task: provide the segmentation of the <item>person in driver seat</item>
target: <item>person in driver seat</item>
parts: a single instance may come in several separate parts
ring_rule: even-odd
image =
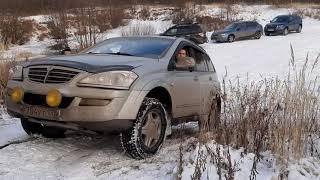
[[[181,51],[180,49],[176,57],[176,66],[178,67],[193,66],[195,65],[195,60],[191,57],[187,56],[187,51],[185,49],[181,49]]]

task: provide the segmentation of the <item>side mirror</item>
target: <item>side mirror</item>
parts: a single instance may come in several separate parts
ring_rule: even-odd
[[[179,71],[190,71],[190,72],[194,71],[195,67],[195,60],[191,57],[182,57],[177,59],[177,63],[175,65],[175,69]]]

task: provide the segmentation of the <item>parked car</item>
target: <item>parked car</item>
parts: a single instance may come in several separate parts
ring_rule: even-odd
[[[269,36],[270,35],[286,35],[290,32],[294,31],[298,33],[300,33],[302,30],[302,18],[297,15],[281,15],[276,17],[266,25],[264,29],[265,35]]]
[[[153,37],[129,37],[111,38],[77,55],[49,57],[27,62],[21,66],[17,66],[16,70],[7,86],[5,99],[8,113],[12,116],[20,118],[23,129],[29,134],[40,134],[49,138],[63,137],[66,129],[90,133],[105,132],[119,132],[122,145],[127,154],[136,159],[141,159],[156,153],[167,135],[171,134],[171,124],[178,124],[182,120],[189,121],[199,121],[201,131],[206,129],[203,122],[208,119],[209,114],[211,114],[210,127],[212,127],[219,121],[221,104],[220,97],[220,86],[214,66],[206,52],[200,47],[189,41],[182,38],[164,37]],[[178,60],[193,60],[195,64],[177,65],[177,56],[181,54],[182,49],[187,57],[183,57]],[[210,111],[211,107],[215,111]]]
[[[197,44],[202,44],[208,42],[208,37],[207,39],[206,33],[203,29],[200,24],[179,24],[181,25],[176,25],[168,29],[168,30],[161,34],[159,35],[165,36],[182,37],[189,40],[194,42]]]
[[[232,42],[236,40],[242,39],[246,39],[251,38],[260,39],[263,33],[263,26],[258,23],[254,21],[247,21],[243,22],[236,22],[229,25],[224,29],[213,32],[211,36],[211,40],[218,42]]]

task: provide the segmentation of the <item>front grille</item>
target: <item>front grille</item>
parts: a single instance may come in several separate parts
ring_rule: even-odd
[[[31,93],[25,93],[24,95],[23,102],[30,105],[36,105],[45,107],[49,107],[46,102],[46,96],[44,95],[35,94]],[[62,97],[62,99],[61,104],[57,107],[60,108],[66,108],[70,105],[74,98],[72,97]]]
[[[52,67],[48,66],[50,67],[33,67],[29,68],[29,72],[28,75],[29,80],[36,82],[43,83],[51,84],[56,83],[64,83],[68,82],[76,76],[80,72],[67,69],[63,69],[58,67]]]
[[[276,25],[267,25],[267,27],[265,28],[274,29],[278,26]]]

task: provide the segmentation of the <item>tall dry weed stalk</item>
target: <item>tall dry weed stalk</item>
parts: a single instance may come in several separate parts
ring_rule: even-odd
[[[313,154],[314,148],[312,144],[312,139],[315,135],[320,136],[320,132],[319,128],[320,122],[320,101],[319,96],[320,92],[320,88],[316,69],[319,61],[319,55],[311,65],[308,55],[302,67],[298,69],[295,58],[293,49],[291,46],[291,60],[289,64],[289,71],[286,79],[272,78],[268,79],[266,78],[259,81],[248,81],[244,83],[239,80],[236,82],[224,78],[223,83],[223,93],[228,97],[223,100],[222,124],[221,122],[222,135],[217,142],[224,144],[230,144],[238,148],[243,147],[246,152],[252,152],[256,154],[257,162],[260,158],[260,152],[266,151],[270,151],[281,159],[286,160],[302,158]]]

